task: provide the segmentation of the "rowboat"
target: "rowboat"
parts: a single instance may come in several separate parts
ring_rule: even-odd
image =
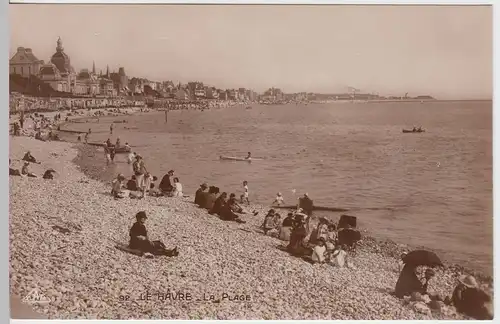
[[[421,133],[426,131],[424,130],[416,130],[416,131],[404,129],[401,131],[404,133]]]
[[[242,161],[251,162],[253,160],[259,160],[261,159],[251,158],[247,159],[247,158],[234,157],[224,156],[220,156],[220,160],[238,161]]]

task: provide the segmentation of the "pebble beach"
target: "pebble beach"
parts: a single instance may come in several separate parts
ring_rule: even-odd
[[[333,319],[343,320],[468,319],[449,307],[434,311],[393,297],[390,293],[394,288],[400,269],[399,256],[407,247],[365,237],[352,260],[355,269],[333,267],[326,264],[312,265],[279,249],[285,242],[263,235],[259,229],[267,206],[251,206],[250,210],[260,211],[258,216],[244,215],[245,224],[222,221],[191,204],[191,198],[155,198],[114,200],[109,194],[110,186],[88,177],[73,162],[78,152],[74,144],[63,142],[42,142],[26,137],[10,137],[11,168],[20,168],[19,160],[28,149],[42,164],[31,164],[30,169],[40,178],[10,177],[10,294],[22,298],[35,289],[49,299],[48,303],[32,305],[37,312],[51,319]],[[150,239],[163,241],[167,247],[178,247],[180,255],[174,258],[160,257],[148,259],[123,252],[115,248],[116,243],[128,244],[128,232],[135,219],[135,214],[142,209],[149,215],[146,225]],[[431,290],[445,296],[451,294],[459,276],[466,270],[455,265],[439,270],[429,286]],[[57,172],[54,180],[42,180],[43,171],[51,167]],[[492,279],[475,274],[478,280],[492,292]]]

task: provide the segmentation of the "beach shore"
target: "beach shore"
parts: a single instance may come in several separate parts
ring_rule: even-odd
[[[224,222],[196,207],[189,200],[180,198],[113,199],[109,194],[110,186],[85,176],[73,162],[78,150],[72,144],[63,142],[42,142],[26,137],[10,137],[10,158],[19,160],[28,149],[43,164],[31,166],[31,171],[41,176],[46,169],[53,168],[57,172],[54,181],[38,178],[10,177],[10,279],[11,293],[22,298],[33,290],[50,299],[49,303],[33,305],[36,311],[52,319],[140,319],[427,319],[466,319],[449,308],[442,312],[422,313],[389,294],[394,288],[399,272],[399,247],[395,244],[382,244],[370,238],[365,238],[352,261],[357,269],[335,268],[329,265],[312,265],[276,248],[286,243],[274,238],[265,236],[259,230],[266,208],[257,205],[252,208],[260,212],[258,216],[245,216],[246,224]],[[169,247],[177,246],[180,252],[179,257],[147,259],[128,254],[115,248],[115,243],[128,243],[128,230],[135,220],[135,214],[143,209],[148,213],[147,227],[152,240],[160,239]],[[430,289],[442,295],[450,295],[463,269],[452,267],[437,271],[436,277],[430,284]],[[181,296],[189,295],[192,300],[158,300],[158,296]],[[11,167],[20,168],[20,162],[14,161]],[[57,230],[62,228],[70,231],[64,234]]]

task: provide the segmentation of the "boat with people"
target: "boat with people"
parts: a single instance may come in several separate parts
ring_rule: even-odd
[[[243,158],[239,157],[223,156],[221,154],[220,159],[220,160],[237,161],[243,161],[250,162],[256,160],[261,160],[263,159],[255,158]]]
[[[235,157],[227,156],[220,155],[220,160],[238,161],[243,161],[250,162],[253,160],[263,160],[260,158],[252,158],[251,153],[252,152],[248,152],[247,156],[243,158],[239,157]]]
[[[410,130],[408,129],[403,129],[402,132],[405,133],[422,133],[426,131],[420,127],[418,128],[414,128]]]

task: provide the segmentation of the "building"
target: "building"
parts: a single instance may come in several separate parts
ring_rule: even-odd
[[[128,78],[125,72],[124,67],[119,67],[118,75],[119,77],[118,92],[121,93],[125,93],[129,91],[128,86]]]
[[[179,100],[190,100],[190,96],[188,88],[180,87],[179,89],[175,90],[175,98]]]
[[[227,98],[230,100],[238,100],[238,94],[236,90],[232,89],[228,90],[227,91]]]
[[[209,99],[219,99],[219,93],[215,87],[207,87],[206,90],[206,98]]]
[[[39,78],[43,81],[51,86],[54,90],[62,92],[71,92],[71,84],[68,78],[64,78],[59,71],[55,65],[51,63],[42,66],[39,73]]]
[[[75,89],[73,93],[82,95],[86,95],[95,96],[100,94],[100,89],[101,89],[99,80],[97,75],[93,72],[89,72],[88,69],[82,69],[78,75],[75,84]],[[92,70],[95,71],[95,66]]]
[[[16,52],[9,62],[9,74],[17,74],[23,77],[28,77],[31,75],[38,75],[41,68],[44,64],[44,60],[39,60],[33,53],[31,48],[18,47]]]
[[[100,94],[109,97],[113,97],[117,95],[116,91],[114,87],[113,81],[105,77],[101,77],[100,79],[99,77]]]
[[[218,91],[218,99],[223,100],[228,100],[228,95],[227,91],[223,91],[222,90]]]
[[[79,93],[84,92],[80,84],[76,86],[76,74],[70,63],[70,58],[64,51],[62,41],[59,37],[57,41],[56,51],[51,58],[50,63],[42,65],[40,69],[39,76],[41,80],[49,84],[56,91]]]

